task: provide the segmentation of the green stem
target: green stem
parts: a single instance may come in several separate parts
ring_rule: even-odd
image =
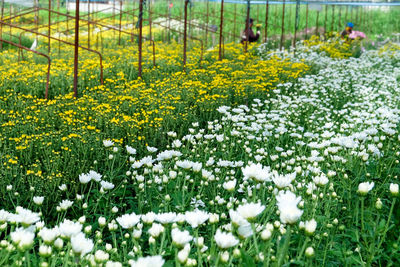
[[[276,266],[282,266],[283,261],[287,253],[289,247],[290,241],[291,231],[291,227],[292,226],[288,225],[285,237],[285,241],[282,249],[280,249],[280,251],[278,261]]]
[[[364,230],[364,199],[366,198],[362,197],[361,198],[361,231],[363,234]]]
[[[385,239],[385,237],[389,227],[390,221],[394,208],[396,202],[396,198],[394,198],[391,206],[387,222],[386,221],[385,229],[383,233],[382,237],[379,244],[378,245],[377,250],[379,250],[382,244]]]

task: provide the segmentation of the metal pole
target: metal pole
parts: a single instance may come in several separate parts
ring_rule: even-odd
[[[332,15],[331,28],[331,32],[333,32],[334,28],[334,23],[335,9],[335,5],[332,5]]]
[[[234,25],[234,31],[233,29],[234,33],[234,38],[235,40],[235,36],[237,29],[236,17],[237,15],[237,5],[238,4],[234,3],[234,23],[233,21]]]
[[[267,0],[266,5],[266,10],[265,25],[265,33],[264,42],[267,42],[268,30],[268,26],[269,10],[269,0]]]
[[[308,21],[309,9],[309,5],[307,1],[306,6],[306,22],[305,29],[306,27],[305,35],[305,39],[308,39]]]
[[[296,0],[296,4],[295,23],[294,32],[293,47],[296,48],[296,38],[297,32],[299,25],[299,12],[300,4],[300,0]]]
[[[91,42],[90,37],[91,33],[90,24],[91,17],[90,16],[90,0],[88,0],[88,23],[87,21],[88,25],[87,23],[88,27],[88,48],[90,48],[90,44]]]
[[[79,11],[80,1],[78,0],[76,0],[75,22],[75,41],[74,60],[74,79],[73,83],[74,89],[74,97],[77,98],[77,94],[78,76],[78,70],[79,42]]]
[[[143,23],[143,0],[140,0],[139,5],[139,33],[138,48],[139,52],[138,50],[138,77],[141,77],[142,75],[142,37],[143,33],[142,29]]]
[[[2,0],[1,11],[1,21],[3,20],[4,12],[4,0]],[[0,39],[2,39],[2,31],[3,25],[1,22],[0,27]],[[3,47],[3,43],[4,42],[0,41],[0,48],[2,51]]]
[[[205,38],[205,47],[207,50],[208,35],[208,31],[209,15],[209,0],[207,0],[207,4],[206,9],[207,7],[206,19],[206,23]]]
[[[152,39],[152,21],[151,6],[151,0],[149,0],[148,3],[148,8],[149,16],[148,14],[149,24],[149,39]]]
[[[341,29],[341,21],[342,17],[341,19],[342,13],[342,7],[340,6],[338,6],[339,10],[338,21],[338,29],[340,33]]]
[[[318,37],[319,35],[319,28],[318,30],[319,24],[319,15],[320,11],[317,11],[316,20],[316,33],[315,33]]]
[[[325,11],[324,26],[324,35],[326,38],[327,28],[327,21],[328,7],[329,6],[325,5]]]
[[[246,37],[245,44],[245,52],[247,52],[247,48],[249,39],[249,30],[250,26],[249,28],[250,20],[250,0],[247,0],[247,7],[246,22],[245,33]]]
[[[281,31],[280,45],[280,49],[281,51],[283,47],[284,37],[284,23],[285,19],[284,21],[285,13],[285,0],[283,0],[282,12],[282,16]]]
[[[120,9],[119,24],[119,30],[118,45],[122,44],[121,43],[121,31],[122,15],[122,0],[120,0]]]
[[[185,0],[184,11],[184,39],[183,56],[183,65],[185,68],[186,64],[186,59],[187,41],[187,9],[189,2],[189,0]]]
[[[51,34],[51,1],[53,0],[49,0],[49,5],[48,3],[49,8],[48,19],[48,54],[50,55],[51,46],[51,42],[50,38]]]
[[[220,23],[220,28],[219,45],[219,60],[222,60],[222,40],[223,26],[223,22],[224,16],[223,18],[224,6],[224,0],[221,1],[221,6]]]

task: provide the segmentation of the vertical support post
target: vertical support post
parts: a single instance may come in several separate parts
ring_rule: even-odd
[[[168,13],[168,41],[169,43],[171,41],[171,37],[170,33],[171,33],[170,29],[171,17],[171,1],[169,0]],[[208,1],[207,4],[208,6]]]
[[[145,0],[140,0],[139,5],[139,18],[138,16],[139,24],[139,30],[138,49],[138,77],[141,77],[142,75],[142,38],[143,30],[142,32],[143,20],[143,1]]]
[[[149,25],[149,38],[151,41],[152,37],[152,18],[151,3],[152,0],[149,0],[147,4],[148,4],[148,11],[149,15],[148,13]]]
[[[297,32],[299,25],[299,14],[300,4],[300,0],[296,0],[295,22],[294,33],[294,37],[292,46],[295,48],[296,48],[296,38]]]
[[[118,1],[120,2],[120,12],[119,16],[120,14],[119,19],[119,32],[118,41],[118,45],[121,45],[121,30],[122,24],[121,26],[122,20],[122,0]]]
[[[3,20],[4,12],[4,0],[2,0],[1,11],[1,21]],[[2,33],[3,25],[4,24],[0,23],[0,39],[2,39]],[[0,41],[0,48],[2,51],[3,47],[3,43],[4,42]]]
[[[222,0],[221,3],[220,21],[220,28],[219,45],[219,60],[222,60],[222,40],[223,26],[223,22],[224,16],[223,18],[224,6],[224,0]]]
[[[78,66],[79,46],[79,11],[80,1],[78,0],[76,0],[75,22],[75,41],[74,46],[75,44],[74,55],[74,79],[73,83],[74,89],[74,97],[77,98],[77,94],[78,76]]]
[[[208,46],[208,36],[209,20],[209,0],[207,0],[206,13],[206,22],[205,37],[205,47],[207,50]]]
[[[53,0],[47,0],[49,1],[48,6],[49,11],[48,14],[48,53],[50,56],[51,44],[51,38],[50,40],[51,32],[51,1]]]
[[[265,34],[264,41],[265,42],[267,42],[268,34],[268,26],[269,10],[269,0],[267,0],[266,5],[266,10],[265,25],[265,29],[264,36]]]
[[[282,12],[282,16],[281,31],[280,45],[280,49],[281,51],[283,47],[284,37],[284,23],[285,19],[284,21],[285,13],[285,0],[283,0]]]
[[[318,37],[319,35],[319,15],[320,11],[318,10],[317,9],[316,22],[316,31],[315,33]]]
[[[88,0],[88,24],[87,22],[88,28],[88,47],[90,50],[90,42],[91,44],[90,40],[91,42],[90,37],[91,33],[90,24],[90,18],[91,20],[90,13],[90,0]]]
[[[234,23],[233,21],[234,25],[233,34],[234,38],[236,37],[237,29],[236,17],[237,15],[237,4],[235,3],[233,3],[234,7]]]
[[[338,8],[339,8],[338,23],[338,31],[340,32],[342,27],[341,25],[342,9],[342,8],[339,4]]]
[[[187,10],[189,2],[189,0],[185,0],[184,11],[184,39],[183,56],[183,65],[184,69],[186,65],[186,61],[187,43]]]
[[[324,36],[326,39],[327,27],[327,21],[328,11],[328,7],[329,6],[325,5],[325,11],[324,26]]]
[[[249,28],[250,20],[250,0],[247,0],[247,5],[246,20],[245,33],[246,37],[245,44],[245,52],[247,52],[248,43],[249,39],[249,30],[250,26]]]
[[[305,39],[308,39],[308,23],[309,9],[309,5],[307,1],[306,6],[306,19],[305,30],[306,28],[305,33]]]
[[[332,5],[332,12],[331,27],[331,32],[333,32],[334,28],[334,21],[335,9],[335,5]]]

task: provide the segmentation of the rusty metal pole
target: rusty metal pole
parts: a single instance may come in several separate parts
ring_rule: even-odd
[[[152,22],[151,1],[153,0],[149,0],[148,3],[148,9],[149,15],[148,13],[149,27],[149,38],[151,41],[152,37]]]
[[[282,12],[282,16],[281,31],[280,45],[280,49],[281,51],[283,47],[284,37],[284,23],[285,19],[284,21],[285,13],[285,0],[283,0]]]
[[[295,19],[294,36],[293,43],[292,45],[295,49],[296,47],[296,42],[297,32],[299,25],[299,14],[300,4],[300,0],[296,0],[296,4]]]
[[[51,1],[53,0],[49,0],[49,5],[48,3],[49,8],[48,19],[48,54],[50,55],[51,46],[51,42],[50,38],[51,34]]]
[[[121,27],[122,19],[122,0],[120,0],[120,9],[119,24],[119,30],[118,45],[122,44],[121,43],[121,29],[122,25]]]
[[[141,77],[142,75],[142,42],[143,28],[142,30],[143,22],[143,0],[140,0],[139,5],[139,31],[138,50],[138,77]]]
[[[269,10],[269,0],[267,0],[266,5],[266,10],[265,25],[265,30],[264,35],[265,33],[264,42],[267,42],[268,32],[268,26]]]
[[[306,6],[306,20],[305,24],[306,22],[305,29],[306,29],[305,32],[305,39],[308,39],[308,23],[309,9],[309,5],[307,1]]]
[[[246,38],[244,44],[245,42],[245,54],[247,51],[249,36],[249,31],[250,25],[249,27],[250,21],[250,0],[247,0],[247,4],[246,21],[245,32]]]
[[[222,0],[221,3],[220,21],[220,28],[219,45],[219,60],[222,60],[222,40],[223,26],[223,22],[224,16],[223,18],[224,6],[224,0]]]
[[[3,20],[4,12],[4,0],[2,0],[1,11],[1,21]],[[0,23],[0,39],[2,39],[2,31],[3,25],[4,24]],[[0,41],[0,48],[2,51],[3,47],[3,43],[4,42]]]
[[[88,0],[88,19],[87,23],[88,27],[88,48],[90,48],[90,44],[91,42],[90,37],[91,33],[90,24],[91,17],[90,16],[90,0]]]
[[[334,21],[335,15],[335,5],[332,5],[332,15],[331,28],[331,32],[335,31],[334,30],[334,26],[335,20]]]
[[[206,16],[206,23],[205,38],[205,47],[207,50],[208,35],[208,31],[209,15],[209,0],[207,0],[207,4],[206,9],[207,9],[206,13],[207,11]]]
[[[74,59],[74,79],[73,83],[74,91],[74,97],[77,98],[77,94],[78,76],[78,67],[79,47],[79,11],[80,1],[78,0],[76,0],[75,20],[75,40]]]
[[[183,66],[185,69],[186,64],[187,40],[187,9],[189,2],[189,0],[185,0],[184,11],[184,38],[183,57]]]

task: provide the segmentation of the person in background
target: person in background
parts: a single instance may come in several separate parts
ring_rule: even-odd
[[[247,30],[245,29],[242,34],[241,43],[243,43],[246,41],[250,42],[255,42],[259,39],[260,35],[260,27],[257,27],[257,31],[255,35],[252,29],[253,23],[254,21],[251,17],[249,20],[249,25]],[[248,36],[248,40],[247,38]]]
[[[348,22],[344,31],[342,31],[341,36],[342,39],[348,39],[350,34],[351,34],[353,30],[354,24],[350,22]]]

